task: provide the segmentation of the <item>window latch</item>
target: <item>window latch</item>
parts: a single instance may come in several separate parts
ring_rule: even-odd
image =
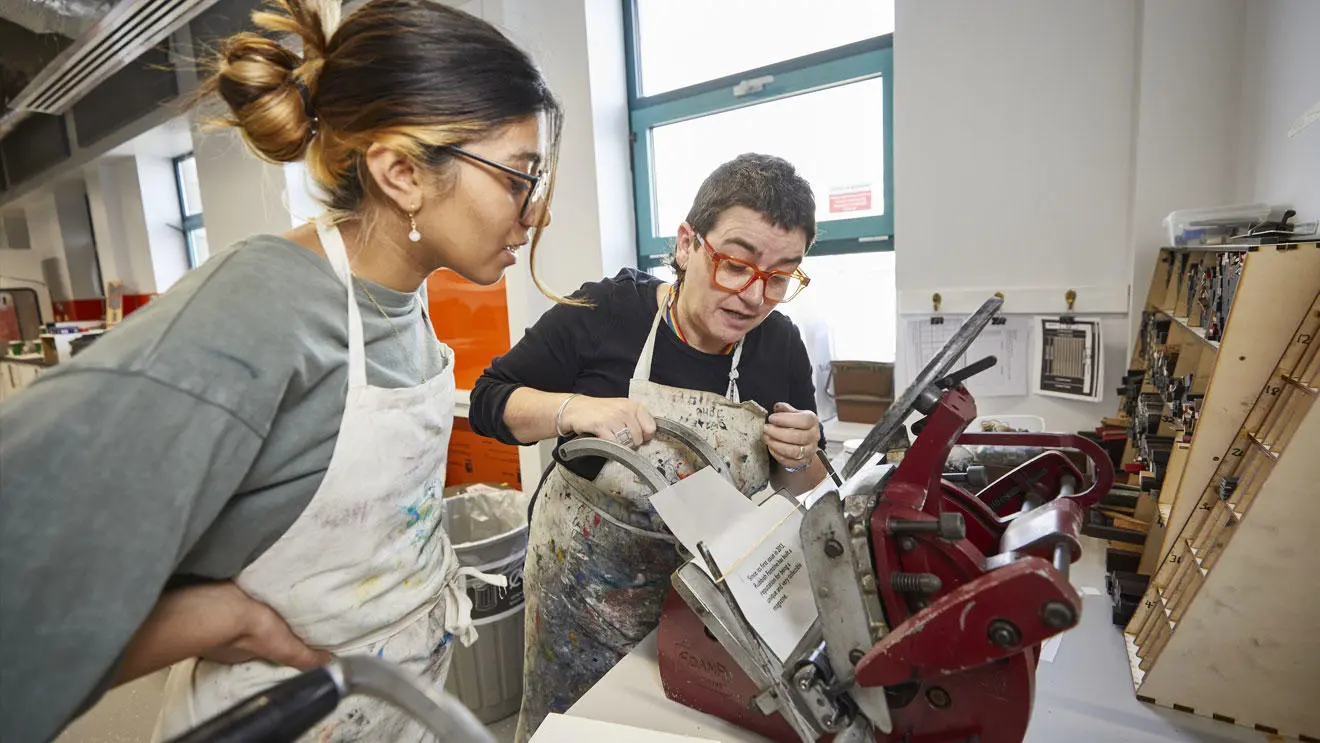
[[[762,92],[765,86],[774,81],[774,76],[770,75],[759,77],[741,81],[734,86],[733,93],[735,97],[743,97],[748,95]]]

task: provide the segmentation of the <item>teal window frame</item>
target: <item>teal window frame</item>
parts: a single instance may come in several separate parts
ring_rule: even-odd
[[[818,238],[811,255],[833,255],[893,250],[893,96],[892,33],[651,96],[640,96],[641,86],[636,0],[623,0],[634,196],[639,268],[648,269],[661,265],[672,249],[671,239],[655,236],[655,201],[651,131],[657,127],[802,94],[879,77],[884,79],[882,109],[884,214],[818,223]],[[774,78],[759,91],[735,97],[733,89],[741,81],[766,76]]]
[[[190,269],[198,267],[199,263],[193,236],[195,231],[204,227],[204,219],[201,211],[189,213],[185,195],[182,171],[183,163],[192,158],[195,162],[195,155],[192,151],[172,159],[172,161],[181,216],[181,228],[184,233],[187,251],[187,256]]]

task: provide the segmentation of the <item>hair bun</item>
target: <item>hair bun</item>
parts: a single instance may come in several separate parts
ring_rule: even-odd
[[[240,33],[228,39],[221,50],[216,73],[209,84],[227,104],[233,116],[228,123],[241,130],[249,145],[263,158],[280,163],[301,160],[316,132],[314,107],[312,101],[330,37],[340,22],[340,10],[337,0],[271,0],[272,10],[253,13],[253,22],[276,37],[290,33],[301,38],[304,53],[300,55],[272,38],[251,32]]]
[[[240,129],[251,147],[264,158],[277,162],[292,162],[301,159],[313,135],[313,122],[299,87],[306,84],[294,77],[296,72],[304,63],[300,56],[277,42],[253,33],[243,33],[229,39],[222,50],[216,82],[217,91],[233,114],[231,124]]]

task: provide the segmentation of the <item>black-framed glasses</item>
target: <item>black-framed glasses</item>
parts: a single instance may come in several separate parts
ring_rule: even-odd
[[[527,191],[519,215],[526,215],[532,203],[543,198],[549,182],[545,169],[540,169],[534,174],[527,173],[470,152],[458,147],[446,145],[441,148],[451,153],[496,169],[504,173],[517,178],[528,184]]]

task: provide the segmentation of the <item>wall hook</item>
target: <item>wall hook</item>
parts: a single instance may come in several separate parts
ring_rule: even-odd
[[[932,295],[933,310],[935,314],[940,312],[942,300],[941,294],[937,292]]]
[[[1072,289],[1066,290],[1065,297],[1069,313],[1073,310],[1075,301],[1077,297],[1077,292]]]

